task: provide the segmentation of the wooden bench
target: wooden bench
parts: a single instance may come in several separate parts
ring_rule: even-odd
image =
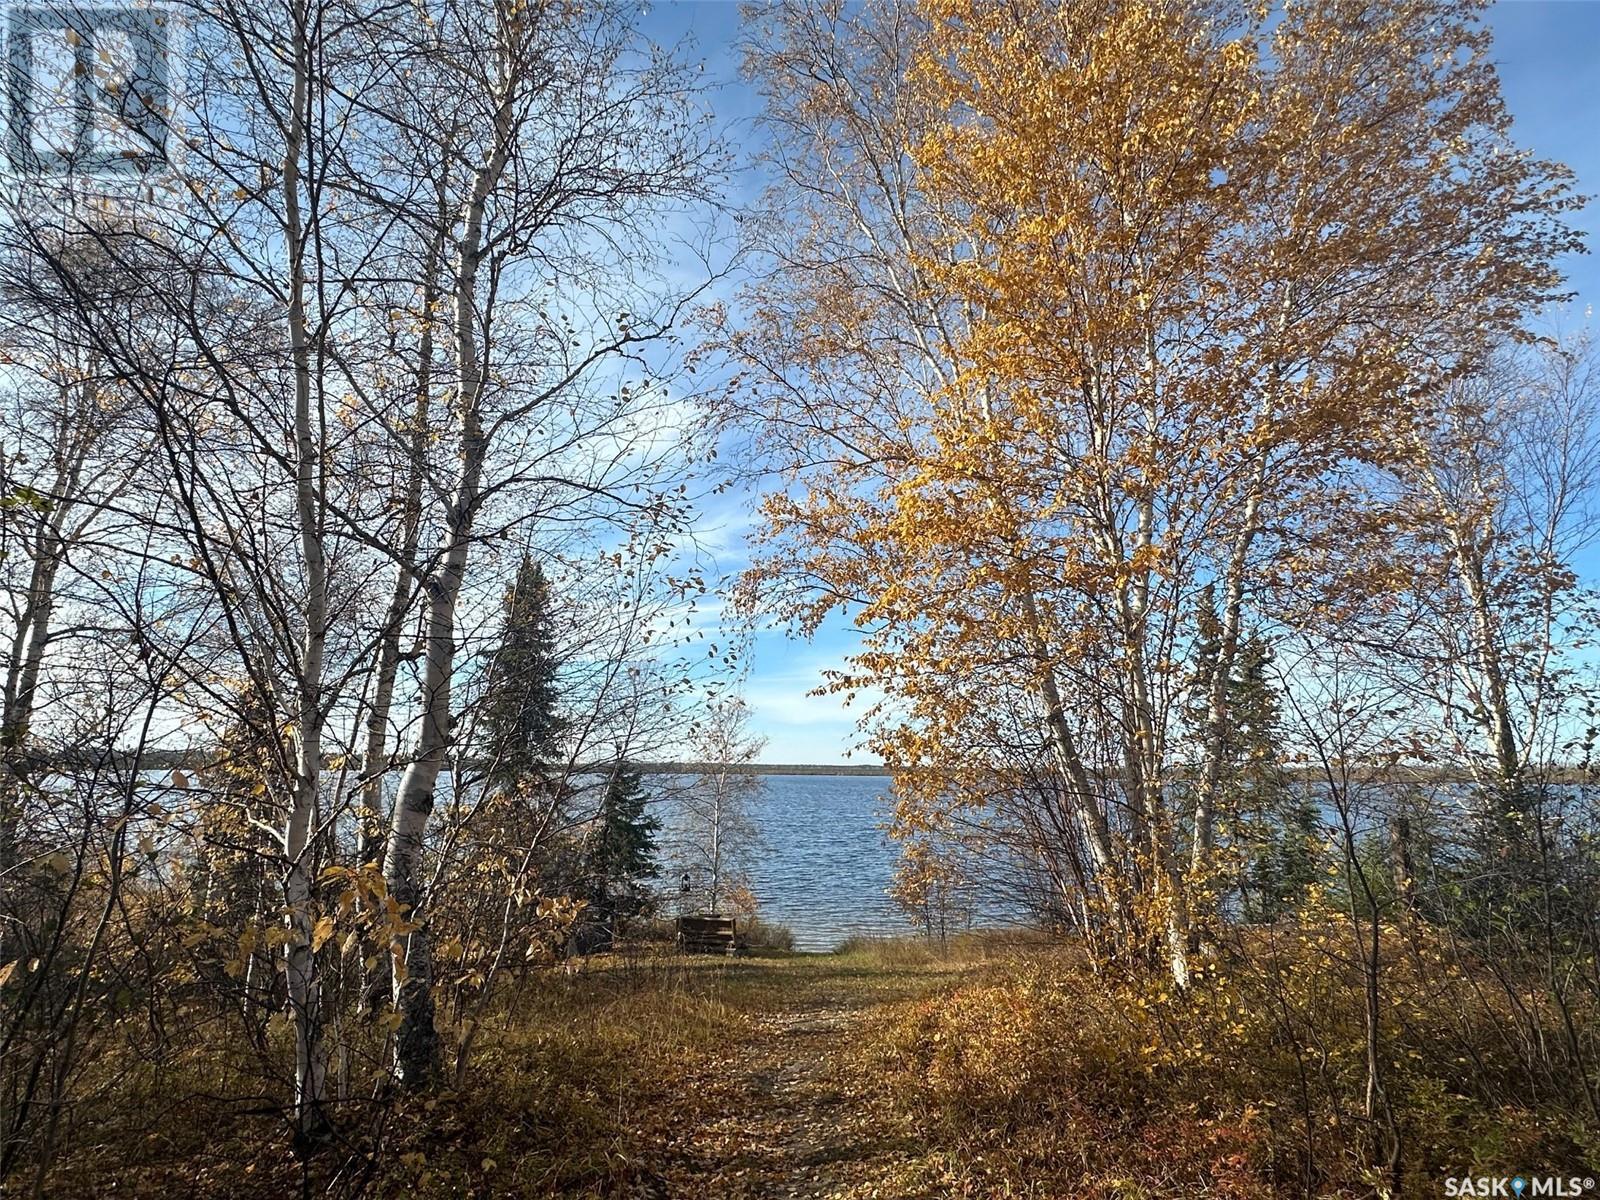
[[[734,954],[737,944],[736,918],[710,914],[677,917],[676,934],[678,946],[684,953]]]

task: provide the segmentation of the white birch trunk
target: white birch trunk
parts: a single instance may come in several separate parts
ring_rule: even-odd
[[[1522,774],[1521,755],[1511,708],[1510,694],[1499,646],[1499,629],[1483,573],[1482,556],[1461,531],[1458,520],[1449,521],[1454,560],[1471,608],[1474,638],[1477,644],[1475,658],[1480,677],[1479,698],[1484,710],[1481,722],[1495,760],[1498,786],[1512,788]]]
[[[63,411],[58,434],[63,452],[56,462],[51,511],[39,514],[32,551],[32,563],[25,604],[14,631],[0,717],[0,887],[4,887],[17,863],[17,842],[28,735],[31,726],[43,661],[49,644],[56,599],[56,581],[70,537],[66,519],[78,493],[88,452],[97,432],[87,427],[71,431],[72,416],[63,394]],[[9,931],[0,922],[0,948]]]
[[[711,826],[711,885],[709,910],[713,913],[717,913],[721,884],[722,831],[724,796],[727,776],[725,772],[720,772],[717,777],[714,793]]]
[[[420,1087],[437,1077],[439,1054],[434,1019],[431,937],[426,923],[422,855],[438,779],[446,761],[451,733],[451,681],[454,668],[456,610],[466,570],[487,447],[481,412],[483,373],[478,340],[477,289],[483,250],[483,226],[488,198],[498,185],[511,152],[514,80],[505,79],[497,109],[493,152],[475,172],[456,244],[452,335],[460,410],[458,441],[461,475],[446,517],[447,540],[443,560],[424,582],[426,622],[420,734],[414,758],[402,778],[395,801],[384,871],[390,895],[407,911],[414,928],[393,948],[396,972],[391,993],[400,1019],[395,1051],[395,1071],[401,1086]]]
[[[286,949],[286,988],[295,1031],[295,1124],[298,1139],[315,1139],[325,1127],[326,1062],[322,1044],[320,984],[312,941],[316,918],[312,885],[315,871],[312,837],[317,815],[322,752],[322,672],[327,620],[327,574],[321,526],[320,456],[311,398],[312,385],[308,325],[305,308],[304,233],[300,203],[300,158],[305,136],[305,113],[308,97],[309,51],[303,26],[296,30],[294,79],[282,182],[285,211],[285,246],[289,259],[288,322],[294,381],[294,420],[296,451],[296,517],[307,590],[295,705],[296,771],[284,836],[287,864],[284,889],[291,935]]]
[[[432,405],[432,361],[434,349],[434,311],[440,297],[439,273],[448,227],[448,207],[443,173],[436,189],[435,218],[438,224],[423,260],[422,325],[418,342],[417,382],[410,433],[406,481],[402,497],[401,534],[395,578],[382,629],[372,702],[368,715],[363,767],[362,807],[360,857],[363,865],[382,856],[385,832],[382,811],[388,729],[398,671],[403,624],[411,597],[421,523],[422,493]]]
[[[1069,797],[1070,806],[1083,831],[1098,879],[1114,905],[1113,912],[1126,934],[1132,924],[1127,885],[1117,861],[1108,820],[1102,811],[1066,716],[1054,668],[1050,661],[1035,598],[1031,589],[1025,589],[1022,599],[1039,676],[1038,688],[1045,711],[1048,738]]]
[[[1484,556],[1461,511],[1440,480],[1432,454],[1425,445],[1420,447],[1422,462],[1422,481],[1437,507],[1449,541],[1451,565],[1468,600],[1471,624],[1470,637],[1474,644],[1470,667],[1478,674],[1472,683],[1483,712],[1477,720],[1488,742],[1495,762],[1496,786],[1507,789],[1514,786],[1522,774],[1521,751],[1516,732],[1510,692],[1500,646],[1500,627],[1484,575]]]

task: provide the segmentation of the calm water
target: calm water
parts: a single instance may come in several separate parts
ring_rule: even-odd
[[[879,826],[887,817],[885,797],[889,781],[877,776],[762,776],[765,786],[749,810],[763,841],[748,864],[762,919],[788,926],[793,931],[797,950],[828,950],[850,935],[902,935],[914,932],[909,920],[887,895],[898,854]]]

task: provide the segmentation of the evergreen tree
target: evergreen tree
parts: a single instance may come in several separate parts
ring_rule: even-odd
[[[1292,912],[1316,878],[1315,847],[1317,813],[1307,794],[1288,785],[1278,761],[1279,717],[1278,699],[1269,674],[1272,658],[1270,644],[1256,635],[1240,642],[1227,685],[1228,726],[1223,737],[1222,813],[1231,814],[1234,839],[1243,857],[1238,884],[1243,916],[1250,921],[1269,921]],[[1208,586],[1201,594],[1197,622],[1196,665],[1185,715],[1192,729],[1203,730],[1208,719],[1208,699],[1219,656],[1221,623],[1215,612],[1213,592]]]
[[[1246,858],[1242,888],[1246,919],[1266,922],[1293,912],[1317,876],[1314,852],[1317,813],[1305,792],[1289,786],[1278,763],[1279,712],[1277,695],[1268,674],[1272,658],[1270,646],[1258,637],[1249,637],[1239,647],[1233,677],[1229,682],[1230,741],[1242,843]]]
[[[609,940],[617,918],[635,915],[643,908],[642,883],[658,875],[654,846],[661,823],[645,812],[646,794],[641,773],[620,765],[607,782],[589,844],[587,870],[591,907]]]
[[[507,590],[504,601],[505,621],[501,644],[495,655],[480,722],[494,782],[505,790],[533,777],[542,777],[557,754],[558,744],[566,725],[558,710],[557,662],[551,591],[541,565],[530,556],[524,554],[513,585]]]

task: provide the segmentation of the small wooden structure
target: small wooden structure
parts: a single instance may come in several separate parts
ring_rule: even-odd
[[[676,938],[680,950],[686,953],[733,954],[737,947],[737,934],[735,917],[712,914],[678,916],[676,926]]]

